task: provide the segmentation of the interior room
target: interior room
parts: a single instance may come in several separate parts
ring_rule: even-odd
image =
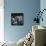
[[[46,5],[45,7],[46,3],[46,0],[0,0],[0,46],[46,46],[46,15],[45,17],[46,13]]]

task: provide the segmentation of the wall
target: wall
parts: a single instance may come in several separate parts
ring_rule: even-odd
[[[40,7],[40,0],[4,0],[4,30],[5,40],[10,41],[17,41],[21,38],[25,36],[29,31],[31,31],[32,26],[32,22],[34,18],[35,16],[36,18],[36,14],[34,14],[39,11]],[[12,11],[14,13],[20,12],[24,13],[24,25],[22,26],[12,26],[11,23],[11,15]],[[38,11],[37,11],[37,10],[38,10]]]
[[[40,7],[41,11],[44,9],[46,9],[46,4],[46,0],[41,0],[40,3]],[[43,12],[43,16],[42,16],[44,20],[43,19],[43,23],[41,20],[41,25],[46,26],[46,19],[45,21],[46,17],[46,10]]]
[[[4,41],[4,0],[0,0],[0,42]]]

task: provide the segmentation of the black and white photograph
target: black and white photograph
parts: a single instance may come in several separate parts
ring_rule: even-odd
[[[11,25],[23,25],[24,23],[24,14],[22,13],[11,13]]]

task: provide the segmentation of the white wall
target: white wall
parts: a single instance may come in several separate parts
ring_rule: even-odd
[[[46,9],[46,0],[40,0],[40,7],[41,11],[44,9]],[[41,25],[46,26],[46,11],[44,11],[43,14],[43,22],[40,23]]]
[[[3,9],[4,5],[4,0],[0,0],[0,42],[4,41],[4,7]]]

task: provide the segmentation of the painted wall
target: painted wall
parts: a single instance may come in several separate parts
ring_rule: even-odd
[[[46,9],[46,4],[46,0],[41,0],[40,3],[41,1],[40,6],[41,11],[44,9]],[[40,24],[44,26],[46,26],[46,10],[43,12],[43,17],[44,21],[42,23],[42,20]]]
[[[4,2],[4,25],[5,29],[4,30],[5,40],[10,41],[17,41],[21,38],[25,36],[29,31],[31,31],[32,26],[32,22],[34,18],[35,16],[36,18],[36,14],[35,14],[38,10],[39,12],[40,6],[40,0],[4,0],[5,4]],[[14,13],[20,12],[24,13],[24,25],[22,26],[12,26],[11,23],[11,15],[12,11]]]

